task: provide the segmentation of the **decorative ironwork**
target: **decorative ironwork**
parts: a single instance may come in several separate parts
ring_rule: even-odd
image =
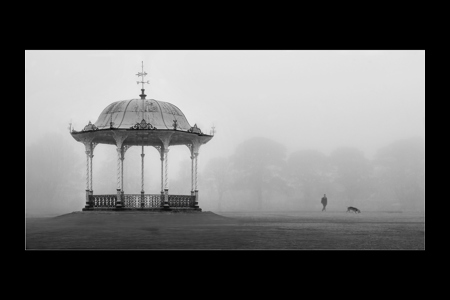
[[[141,207],[140,202],[141,195],[139,194],[125,194],[124,197],[123,204],[125,208],[137,208]]]
[[[188,132],[200,134],[202,134],[202,130],[201,132],[200,127],[199,129],[195,123],[194,126],[189,129]]]
[[[121,148],[128,135],[118,131],[113,131],[113,137],[116,143],[117,148]]]
[[[161,151],[162,147],[160,146],[153,146],[159,153],[161,156]]]
[[[92,125],[90,121],[89,121],[88,125],[86,125],[82,131],[91,131],[98,130],[98,129],[93,123]]]
[[[195,196],[187,195],[169,195],[169,200],[168,198],[169,204],[169,206],[172,208],[187,207],[193,207],[194,205]]]
[[[122,154],[123,158],[122,159],[126,158],[125,157],[125,154],[127,150],[133,146],[134,145],[123,145],[122,148]]]
[[[147,73],[143,71],[143,60],[142,63],[142,72],[140,72],[137,74],[136,75],[136,76],[141,77],[142,77],[141,81],[137,81],[137,84],[142,83],[142,89],[144,89],[144,85],[145,83],[149,84],[149,81],[145,82],[143,81],[145,76],[147,75]]]
[[[172,125],[174,130],[177,130],[178,125],[177,124],[177,120],[175,119],[174,118],[173,123]]]
[[[89,199],[91,202],[93,207],[96,208],[115,208],[116,203],[117,199],[117,195],[116,194],[112,194],[110,195],[89,195]]]
[[[130,127],[130,129],[135,129],[140,130],[144,129],[155,130],[156,128],[151,124],[146,122],[145,119],[141,119],[143,120],[139,123],[134,124],[136,125]]]
[[[145,99],[146,95],[144,94],[145,88],[144,90],[144,85],[145,83],[149,84],[149,81],[145,82],[143,80],[144,80],[144,76],[148,75],[147,74],[147,73],[143,71],[143,60],[142,63],[142,72],[140,72],[137,74],[136,75],[143,78],[142,79],[142,81],[137,81],[137,84],[142,83],[142,90],[141,88],[142,94],[140,95],[141,99]]]
[[[163,202],[163,197],[159,194],[143,194],[143,198],[141,194],[123,194],[123,204],[124,208],[143,209],[156,208],[160,208]],[[93,208],[112,209],[116,207],[117,198],[117,194],[111,194],[107,195],[89,195],[89,200]],[[189,195],[169,195],[168,200],[171,208],[181,208],[194,207],[195,203],[195,196]]]
[[[161,205],[161,195],[157,194],[145,194],[143,195],[143,199],[141,194],[125,194],[124,197],[124,207],[127,208],[159,208]]]
[[[144,194],[143,205],[144,208],[159,208],[161,205],[161,195],[159,194]]]

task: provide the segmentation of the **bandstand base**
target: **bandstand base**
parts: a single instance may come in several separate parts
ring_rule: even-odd
[[[165,207],[151,208],[86,208],[86,207],[81,210],[84,211],[111,211],[132,212],[178,212],[189,213],[202,212],[202,209],[200,208],[189,207],[185,208],[178,208],[174,207],[170,208]]]

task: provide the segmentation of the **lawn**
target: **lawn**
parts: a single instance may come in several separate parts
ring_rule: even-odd
[[[360,214],[327,211],[325,212],[216,212],[182,213],[120,212],[75,212],[55,217],[35,218],[26,218],[26,241],[25,246],[26,250],[37,249],[148,249],[191,250],[199,249],[226,250],[339,250],[370,250],[374,249],[387,250],[395,249],[404,250],[425,250],[425,217],[423,212],[364,212]]]

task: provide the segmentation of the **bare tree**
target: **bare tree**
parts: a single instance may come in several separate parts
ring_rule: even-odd
[[[318,201],[323,194],[328,192],[329,186],[329,178],[330,168],[328,163],[328,159],[326,155],[317,150],[300,150],[291,154],[287,162],[287,169],[289,177],[289,181],[295,190],[297,195],[303,194],[303,201],[305,206],[311,208],[313,201]]]
[[[422,138],[417,137],[395,141],[389,145],[380,149],[376,154],[374,162],[379,171],[380,184],[383,188],[391,190],[395,196],[399,204],[404,208],[414,210],[423,210],[424,206],[424,197],[425,189],[424,185],[425,177],[425,144]]]
[[[237,172],[235,177],[236,183],[234,186],[238,188],[252,190],[256,198],[258,211],[263,209],[263,195],[272,192],[282,191],[285,185],[284,174],[285,167],[286,149],[283,145],[267,138],[260,137],[256,137],[239,144],[232,158],[233,167]]]

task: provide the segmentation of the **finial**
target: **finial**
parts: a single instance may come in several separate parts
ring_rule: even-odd
[[[142,63],[142,72],[140,72],[137,74],[136,74],[137,76],[142,77],[142,81],[137,81],[137,84],[142,83],[142,90],[141,88],[142,94],[140,95],[141,99],[145,99],[146,95],[144,93],[145,89],[144,88],[144,83],[150,84],[149,83],[149,81],[145,82],[144,81],[144,76],[148,75],[147,74],[147,73],[143,71],[143,60]]]
[[[173,125],[174,130],[177,130],[178,124],[177,126],[177,121],[175,118],[173,121],[172,127]]]

